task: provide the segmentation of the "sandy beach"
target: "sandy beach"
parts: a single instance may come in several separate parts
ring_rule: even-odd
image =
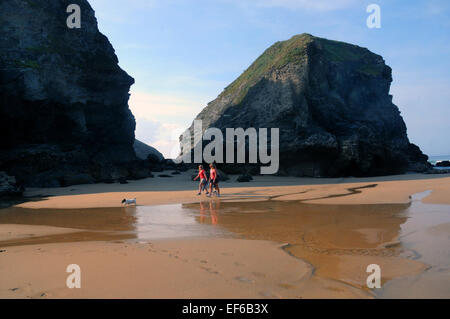
[[[408,203],[412,194],[429,190],[434,191],[422,201],[427,203],[444,204],[450,204],[450,177],[446,175],[409,174],[383,177],[361,178],[306,178],[267,176],[256,176],[251,183],[241,183],[235,182],[236,176],[232,176],[229,181],[221,182],[223,199],[257,199],[300,200],[304,202],[320,204],[363,204]],[[28,189],[24,196],[44,196],[43,200],[25,202],[17,206],[27,208],[55,208],[59,209],[76,208],[111,207],[120,207],[122,198],[137,198],[139,205],[155,205],[173,203],[187,203],[199,201],[196,194],[197,183],[190,180],[193,171],[167,178],[158,177],[129,182],[129,184],[98,184],[80,185],[62,188],[50,188]],[[356,189],[356,193],[348,189]],[[364,187],[360,192],[359,187]]]
[[[450,298],[448,251],[449,223],[446,216],[450,213],[450,176],[414,174],[385,177],[325,179],[258,176],[250,183],[226,182],[221,182],[223,197],[211,199],[196,196],[196,183],[189,180],[192,172],[186,172],[169,178],[158,177],[121,184],[97,184],[48,189],[27,189],[25,195],[34,199],[0,211],[0,297],[5,298],[324,298],[427,297]],[[198,211],[185,227],[204,227],[200,232],[195,228],[192,235],[167,239],[155,237],[154,228],[146,229],[143,221],[151,213],[164,219],[177,206],[181,217],[187,211]],[[373,263],[381,266],[383,288],[377,291],[366,287],[366,266]],[[66,288],[66,267],[70,264],[79,264],[82,272],[82,289]],[[121,198],[135,198],[139,205],[135,208],[121,208]],[[203,233],[203,229],[215,231],[213,236]],[[444,217],[431,218],[434,210]],[[447,257],[441,260],[442,248]],[[421,198],[410,197],[421,192]],[[425,222],[428,214],[433,222]]]

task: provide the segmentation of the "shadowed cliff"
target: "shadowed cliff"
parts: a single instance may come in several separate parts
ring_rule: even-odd
[[[133,176],[133,161],[137,160],[133,147],[134,140],[135,120],[128,106],[129,88],[134,82],[133,78],[120,68],[113,48],[106,37],[99,32],[93,9],[86,0],[75,1],[81,7],[81,29],[68,29],[66,7],[74,1],[21,0],[0,1],[0,104],[0,170],[16,177],[18,182],[27,186],[55,186],[104,181]]]

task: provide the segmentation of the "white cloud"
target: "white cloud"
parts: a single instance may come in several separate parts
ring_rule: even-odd
[[[135,134],[137,139],[156,148],[167,158],[175,158],[179,152],[179,137],[190,124],[194,118],[201,110],[204,105],[201,102],[202,98],[184,97],[171,94],[155,94],[138,91],[132,91],[129,102],[130,108],[136,119],[136,130]]]
[[[129,102],[130,108],[137,119],[160,120],[167,117],[174,118],[190,117],[193,119],[197,113],[201,111],[202,107],[200,99],[190,98],[185,98],[180,96],[169,94],[155,94],[132,90]]]
[[[137,139],[155,148],[163,154],[165,158],[174,158],[178,155],[180,150],[179,145],[179,141],[178,139],[181,134],[186,128],[177,124],[169,123],[162,123],[162,122],[145,119],[136,119],[136,129],[135,134]]]

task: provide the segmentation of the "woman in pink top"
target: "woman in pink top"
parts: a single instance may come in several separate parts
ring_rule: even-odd
[[[218,183],[219,183],[219,180],[215,166],[212,162],[209,166],[210,166],[210,193],[208,196],[210,197],[212,193],[212,192],[213,185],[216,190],[217,192],[217,197],[220,197],[220,191]]]
[[[197,176],[193,179],[194,181],[199,178],[200,178],[199,189],[199,191],[197,195],[201,195],[201,193],[203,189],[205,190],[207,195],[209,194],[207,188],[207,179],[205,171],[202,165],[199,165],[198,170],[199,168],[199,172]]]

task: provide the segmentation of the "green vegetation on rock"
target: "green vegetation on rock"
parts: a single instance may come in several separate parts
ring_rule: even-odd
[[[378,64],[374,63],[370,63],[369,61],[373,61],[373,53],[366,49],[358,46],[338,41],[331,40],[325,39],[321,39],[322,44],[327,58],[331,61],[338,62],[353,62],[364,61],[362,65],[357,70],[367,75],[376,76],[381,74],[384,68]]]
[[[324,177],[353,176],[373,176],[403,173],[407,171],[428,171],[427,157],[417,147],[409,142],[406,127],[397,106],[393,104],[390,89],[392,78],[391,70],[381,56],[357,45],[302,34],[272,45],[214,100],[197,115],[196,120],[201,120],[203,129],[215,128],[227,135],[227,128],[276,128],[279,132],[277,149],[280,173],[284,175]],[[180,138],[180,144],[184,156],[198,147],[206,148],[206,143],[192,145],[194,124],[190,126],[191,138]],[[228,172],[241,174],[260,165],[240,163],[221,167]],[[235,156],[240,145],[235,141],[233,154],[227,154],[230,150],[227,144],[224,157]],[[246,152],[251,148],[250,141],[244,141]],[[242,174],[238,181],[249,181]]]
[[[246,96],[250,88],[256,84],[267,74],[275,69],[279,69],[289,64],[301,65],[306,63],[307,59],[307,48],[310,43],[316,42],[327,61],[338,63],[353,62],[361,64],[358,71],[367,75],[374,76],[380,75],[383,70],[382,66],[376,63],[373,53],[366,49],[358,46],[342,42],[320,38],[305,33],[294,36],[288,40],[277,42],[266,50],[233,82],[225,88],[220,97],[228,96],[232,98],[233,104],[238,104],[242,102]]]
[[[326,57],[332,61],[342,62],[347,61],[356,61],[363,57],[364,53],[361,52],[361,48],[356,46],[341,42],[331,40],[323,39],[321,42],[323,46]]]
[[[39,69],[40,67],[37,61],[29,60],[22,60],[20,61],[16,61],[16,65],[17,67],[26,68]]]
[[[238,94],[235,98],[235,104],[240,103],[248,92],[249,88],[257,83],[260,79],[263,76],[273,69],[280,68],[290,63],[300,64],[304,62],[306,57],[306,48],[308,43],[312,41],[313,37],[308,34],[302,34],[293,37],[286,41],[277,42],[270,47],[252,63],[252,65],[224,90],[221,95],[233,95]]]

